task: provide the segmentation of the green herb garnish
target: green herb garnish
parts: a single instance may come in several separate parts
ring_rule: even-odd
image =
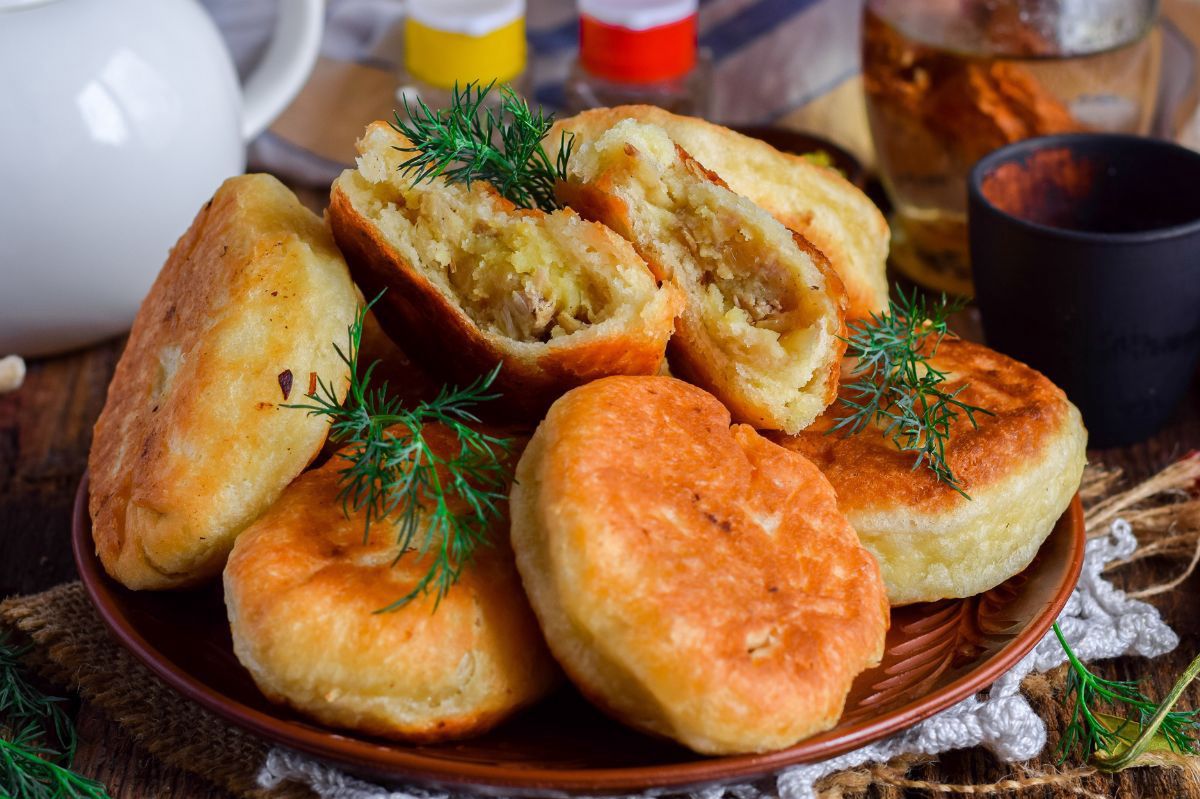
[[[27,650],[13,646],[6,632],[0,631],[0,729],[0,796],[27,799],[107,799],[108,795],[102,783],[78,775],[69,769],[77,746],[75,730],[62,707],[63,699],[45,695],[27,681],[20,666],[20,659]]]
[[[519,206],[551,211],[559,207],[554,195],[555,181],[566,178],[566,167],[573,145],[573,136],[563,132],[557,157],[552,161],[541,143],[553,124],[553,115],[546,114],[539,108],[536,112],[507,85],[499,86],[500,100],[495,109],[484,102],[495,86],[495,81],[484,86],[472,81],[461,89],[455,84],[449,108],[433,110],[418,98],[414,107],[404,100],[405,121],[397,112],[391,127],[411,141],[411,146],[395,148],[416,155],[400,166],[401,173],[412,178],[414,185],[441,176],[449,182],[469,184],[479,179],[490,184],[503,196]]]
[[[914,290],[909,297],[897,286],[898,299],[889,301],[889,311],[848,325],[847,356],[858,359],[852,375],[856,381],[846,385],[838,401],[849,409],[849,413],[838,418],[831,432],[842,430],[844,435],[855,435],[877,422],[900,451],[916,453],[913,470],[925,464],[937,477],[970,500],[948,464],[944,453],[952,425],[961,413],[977,428],[975,415],[991,413],[958,399],[966,384],[949,393],[939,388],[948,376],[928,362],[948,332],[947,318],[963,306],[949,303],[944,295],[932,304]]]
[[[339,402],[333,383],[317,380],[317,389],[306,396],[312,404],[288,405],[330,420],[330,439],[348,445],[338,456],[345,460],[339,497],[347,518],[361,511],[364,515],[364,543],[369,539],[371,524],[393,518],[397,531],[395,563],[412,551],[418,559],[430,559],[429,569],[409,593],[377,612],[393,611],[431,591],[435,597],[434,610],[457,580],[480,546],[489,544],[488,529],[502,514],[499,504],[506,500],[510,474],[507,458],[512,446],[511,439],[492,436],[470,426],[480,421],[470,409],[500,396],[489,392],[501,366],[462,389],[444,387],[434,400],[405,409],[398,398],[389,395],[387,382],[374,389],[370,383],[377,361],[360,373],[359,354],[364,318],[374,301],[359,311],[348,331],[348,348],[333,345],[350,372],[350,386],[344,402]],[[448,459],[437,454],[424,436],[425,423],[443,424],[458,438],[458,451]]]
[[[1088,759],[1100,770],[1117,771],[1136,764],[1141,756],[1154,749],[1162,749],[1175,754],[1199,754],[1197,735],[1200,731],[1200,710],[1178,711],[1171,710],[1184,690],[1200,672],[1200,656],[1192,662],[1162,704],[1156,704],[1143,694],[1135,681],[1106,680],[1094,674],[1080,661],[1066,641],[1056,621],[1053,630],[1068,659],[1070,667],[1065,698],[1075,697],[1071,720],[1057,745],[1060,764],[1077,746],[1083,759]],[[1102,713],[1095,708],[1098,701],[1127,707],[1136,713],[1136,720]]]

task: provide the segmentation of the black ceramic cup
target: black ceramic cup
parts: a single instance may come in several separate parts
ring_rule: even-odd
[[[1092,447],[1126,446],[1150,436],[1164,424],[1185,393],[1200,359],[1200,154],[1168,142],[1124,135],[1079,133],[1024,140],[991,153],[976,163],[969,180],[969,228],[971,263],[985,337],[991,347],[1031,365],[1059,385],[1082,411]]]

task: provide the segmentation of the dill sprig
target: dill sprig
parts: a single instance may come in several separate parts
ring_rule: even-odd
[[[44,694],[26,681],[19,660],[27,650],[13,645],[6,632],[0,631],[0,729],[0,796],[27,799],[107,799],[108,795],[102,784],[72,772],[69,767],[74,757],[77,739],[75,731],[61,704],[66,700]]]
[[[962,307],[948,302],[945,296],[932,304],[915,291],[909,296],[897,286],[898,299],[890,300],[888,311],[848,325],[847,356],[857,359],[852,375],[856,380],[846,385],[838,401],[850,410],[838,419],[832,430],[852,436],[877,423],[900,451],[916,453],[913,470],[925,464],[939,479],[970,500],[945,458],[950,429],[962,413],[976,427],[976,414],[992,414],[958,399],[966,387],[965,383],[950,393],[939,388],[948,376],[929,363],[948,331],[947,318]]]
[[[449,182],[470,184],[477,179],[490,183],[503,196],[519,206],[551,211],[559,207],[554,195],[555,181],[566,177],[566,168],[573,144],[573,136],[563,132],[556,158],[552,160],[541,143],[553,124],[553,115],[534,110],[507,85],[499,86],[500,100],[496,106],[484,102],[495,86],[495,81],[484,86],[472,81],[461,89],[455,84],[448,108],[434,110],[418,98],[415,107],[405,98],[403,102],[406,120],[397,111],[391,126],[410,141],[411,146],[395,148],[415,155],[399,167],[401,173],[412,178],[414,185],[440,176]]]
[[[0,738],[0,796],[20,797],[24,799],[107,799],[108,795],[102,783],[83,777],[55,761],[59,754],[42,743],[37,725],[32,724],[16,729],[11,740]]]
[[[1053,630],[1068,659],[1070,666],[1066,688],[1066,700],[1074,699],[1071,719],[1057,745],[1060,764],[1077,747],[1082,757],[1103,770],[1116,771],[1131,765],[1156,742],[1162,742],[1171,753],[1195,755],[1199,753],[1200,710],[1178,711],[1171,710],[1186,687],[1200,672],[1200,657],[1196,658],[1177,682],[1166,699],[1158,705],[1142,693],[1137,682],[1104,679],[1093,673],[1078,659],[1055,621]],[[1102,714],[1095,708],[1098,702],[1125,707],[1136,713],[1136,720]]]
[[[340,471],[340,499],[347,518],[360,511],[364,517],[363,541],[368,542],[372,524],[390,519],[395,525],[397,553],[393,565],[412,552],[420,560],[430,559],[428,570],[409,593],[377,612],[396,610],[418,597],[433,592],[435,610],[480,547],[489,544],[488,528],[503,514],[499,504],[507,500],[511,439],[490,435],[472,427],[480,421],[471,409],[500,395],[489,392],[501,366],[463,388],[444,387],[434,399],[405,409],[398,398],[389,395],[387,381],[376,387],[370,385],[378,360],[360,372],[359,355],[364,319],[374,301],[360,310],[348,331],[348,347],[333,346],[351,374],[345,401],[339,402],[333,382],[317,381],[317,389],[307,396],[311,404],[287,405],[330,420],[330,439],[348,445],[338,454],[347,464]],[[457,451],[448,458],[438,454],[426,438],[425,424],[438,423],[450,430],[458,441]]]

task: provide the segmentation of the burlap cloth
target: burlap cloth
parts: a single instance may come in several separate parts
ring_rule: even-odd
[[[79,582],[72,582],[35,595],[10,598],[0,604],[0,620],[33,642],[28,664],[46,679],[76,692],[127,730],[146,751],[165,763],[201,777],[239,797],[307,799],[315,794],[292,782],[269,789],[260,788],[255,780],[271,746],[262,740],[229,725],[168,688],[110,637]],[[1148,557],[1179,558],[1179,576],[1161,585],[1146,587],[1130,595],[1146,597],[1176,588],[1195,568],[1200,556],[1200,455],[1178,462],[1145,482],[1120,490],[1120,473],[1088,468],[1082,489],[1090,535],[1103,530],[1118,516],[1128,519],[1138,534],[1139,548],[1128,560],[1112,564],[1112,569]],[[986,794],[1059,784],[1082,796],[1111,795],[1110,787],[1089,767],[1059,768],[1055,763],[1051,745],[1038,760],[1017,767],[1012,777],[985,785],[951,785],[909,778],[912,768],[931,761],[925,757],[902,757],[887,764],[835,773],[817,783],[822,797],[856,797],[871,789],[919,789],[936,793]],[[1021,686],[1039,716],[1046,721],[1051,743],[1068,723],[1067,710],[1061,700],[1065,667],[1027,677]]]

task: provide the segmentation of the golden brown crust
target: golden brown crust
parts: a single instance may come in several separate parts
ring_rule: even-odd
[[[579,688],[611,714],[641,729],[671,737],[703,753],[764,751],[783,747],[835,724],[853,677],[881,656],[889,615],[878,568],[837,508],[831,488],[809,461],[774,445],[743,424],[730,427],[729,411],[703,390],[669,377],[612,377],[575,389],[555,403],[522,456],[511,496],[513,542],[521,575],[553,653]]]
[[[92,531],[100,559],[111,575],[130,588],[165,588],[194,584],[218,573],[236,535],[265,509],[318,452],[327,434],[327,422],[281,406],[301,400],[315,376],[343,391],[348,377],[332,345],[343,344],[359,300],[345,265],[324,225],[275,179],[265,175],[250,175],[226,180],[174,248],[137,315],[96,426],[89,460]]]
[[[912,469],[916,454],[900,452],[878,426],[851,437],[829,432],[848,408],[836,402],[811,427],[794,436],[773,436],[777,442],[810,458],[834,484],[839,503],[867,547],[879,557],[894,605],[981,593],[1025,567],[1077,490],[1085,459],[1086,434],[1077,410],[1051,381],[1025,365],[981,345],[947,337],[930,363],[949,374],[944,390],[953,392],[965,385],[958,399],[993,412],[976,415],[977,429],[962,417],[951,428],[945,459],[971,499],[967,500],[927,468]],[[843,395],[853,400],[854,396],[843,387]]]
[[[554,339],[536,347],[514,347],[511,339],[484,330],[416,265],[405,259],[379,227],[357,207],[340,179],[332,191],[329,215],[334,235],[364,293],[371,298],[387,288],[375,309],[381,323],[391,336],[433,375],[463,386],[504,362],[495,386],[502,396],[498,404],[515,418],[536,419],[565,390],[608,374],[652,374],[659,370],[682,300],[673,286],[662,286],[635,318],[600,335]],[[592,223],[580,223],[578,244],[599,252],[608,252],[625,265],[646,268],[632,248],[610,231]],[[488,220],[512,213],[536,219],[546,216],[542,211],[521,210],[478,181],[473,190],[480,205],[489,207]],[[383,125],[375,122],[364,141]],[[574,217],[574,212],[566,210],[555,213]]]
[[[947,446],[947,462],[968,495],[983,491],[1006,478],[1014,465],[1032,453],[1042,451],[1061,429],[1072,407],[1061,390],[1035,370],[982,345],[956,338],[945,338],[930,363],[950,376],[942,390],[952,392],[965,386],[957,399],[992,412],[976,416],[977,428],[964,419],[954,425]],[[902,506],[924,512],[936,512],[963,502],[960,494],[928,469],[912,470],[914,454],[902,452],[875,427],[871,433],[848,437],[827,433],[840,417],[847,415],[847,406],[837,402],[808,429],[792,437],[775,437],[779,442],[811,459],[837,488],[854,485],[858,488],[843,497],[842,507]],[[840,394],[848,399],[855,398],[843,385]]]
[[[809,424],[834,398],[843,343],[845,287],[823,254],[802,236],[785,228],[767,213],[726,188],[723,180],[669,139],[661,129],[628,120],[592,139],[579,135],[567,178],[555,187],[559,197],[586,217],[601,221],[631,241],[660,280],[676,282],[688,298],[668,347],[672,371],[714,393],[732,412],[735,419],[763,428],[796,432]]]
[[[491,544],[483,547],[434,611],[434,596],[422,596],[394,612],[375,613],[409,593],[430,564],[411,553],[394,563],[396,531],[388,524],[376,523],[364,544],[362,513],[345,516],[339,494],[340,460],[336,455],[329,463],[298,478],[271,509],[239,538],[223,575],[236,654],[269,699],[288,704],[322,722],[401,740],[426,743],[465,737],[483,732],[544,695],[558,683],[557,673],[520,586],[506,532],[506,518],[494,525]],[[422,430],[433,449],[448,458],[457,450],[457,440],[445,427],[430,424]],[[450,497],[455,511],[463,511],[461,498]]]
[[[635,119],[662,127],[673,140],[726,182],[729,188],[755,202],[822,251],[842,279],[848,296],[847,317],[863,318],[886,309],[888,292],[885,270],[890,235],[884,217],[871,201],[835,170],[814,164],[800,156],[781,152],[766,143],[701,119],[674,114],[653,106],[633,105],[589,110],[556,123],[546,140],[556,145],[563,131],[575,132],[584,139],[594,138],[624,119]]]

